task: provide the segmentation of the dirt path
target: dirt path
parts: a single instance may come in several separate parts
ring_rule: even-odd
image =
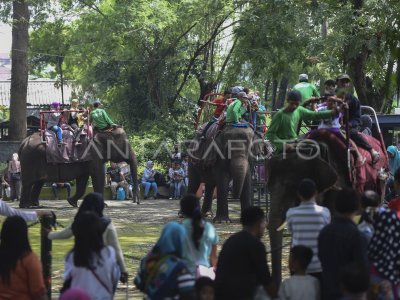
[[[127,201],[106,201],[108,206],[105,210],[105,215],[111,218],[118,231],[119,238],[124,255],[130,277],[128,291],[128,299],[142,299],[140,294],[134,286],[132,281],[137,270],[140,259],[150,250],[159,235],[164,224],[170,221],[181,221],[178,217],[179,201],[175,200],[142,200],[142,204],[138,205]],[[53,266],[52,287],[53,299],[57,299],[59,290],[62,284],[63,258],[71,247],[73,240],[66,241],[53,241]],[[223,243],[231,234],[240,230],[241,228],[239,221],[240,208],[239,203],[229,202],[230,216],[233,222],[230,224],[214,224],[220,237],[219,247],[219,251]],[[45,201],[41,200],[40,204],[44,206],[48,209],[54,210],[60,223],[67,225],[72,221],[77,209],[72,207],[64,200],[53,200]],[[126,299],[126,286],[119,284],[115,299]],[[283,268],[286,269],[287,253],[287,249],[284,250],[284,264]],[[269,250],[269,240],[267,235],[262,239]],[[29,231],[38,236],[38,229],[32,227]],[[38,253],[39,245],[33,245],[35,252]],[[35,244],[39,241],[34,241],[31,235],[31,243]],[[17,207],[17,203],[11,203],[11,206]],[[39,240],[36,236],[35,239]]]

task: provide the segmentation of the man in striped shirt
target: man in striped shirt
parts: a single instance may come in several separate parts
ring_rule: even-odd
[[[316,202],[317,190],[315,182],[310,179],[303,179],[298,188],[298,195],[301,201],[299,206],[289,209],[286,215],[286,219],[289,231],[292,233],[292,247],[299,245],[303,245],[312,249],[313,253],[312,260],[307,269],[306,273],[314,276],[320,281],[322,277],[322,271],[321,264],[318,257],[318,236],[323,227],[330,223],[331,217],[329,210],[327,208],[317,205]]]

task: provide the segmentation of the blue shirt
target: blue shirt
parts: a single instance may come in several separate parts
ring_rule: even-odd
[[[196,248],[192,238],[193,228],[191,219],[186,219],[183,221],[183,225],[186,231],[186,237],[183,243],[183,253],[182,258],[186,261],[188,269],[193,273],[196,271],[196,265],[199,264],[209,267],[211,266],[209,260],[210,255],[211,253],[212,247],[218,243],[219,238],[215,229],[213,225],[207,221],[203,221],[204,227],[204,231],[200,241],[198,249]]]

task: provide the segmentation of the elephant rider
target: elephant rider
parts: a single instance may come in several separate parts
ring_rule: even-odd
[[[240,124],[243,119],[243,114],[247,113],[248,98],[247,94],[244,92],[239,92],[237,95],[237,99],[234,100],[228,107],[226,111],[226,117],[225,122],[234,126],[238,124]]]
[[[227,106],[226,101],[231,97],[232,93],[231,89],[229,88],[224,91],[224,96],[215,99],[211,102],[207,101],[206,103],[216,106],[210,121],[207,124],[202,132],[202,134],[201,139],[205,139],[207,131],[210,127],[210,126],[216,122],[217,122]]]
[[[317,120],[326,119],[336,115],[338,110],[334,107],[330,110],[322,111],[320,112],[312,111],[300,105],[302,100],[301,94],[298,90],[293,90],[288,93],[286,106],[277,112],[272,119],[266,135],[267,138],[274,147],[276,152],[289,151],[293,151],[296,146],[292,143],[287,143],[295,141],[298,137],[297,130],[300,120],[310,121]]]
[[[71,99],[71,109],[70,107],[71,112],[69,114],[67,122],[68,124],[71,128],[74,135],[75,145],[80,145],[80,136],[85,134],[82,131],[84,123],[84,114],[80,112],[79,111],[79,102],[77,99],[73,99],[72,101]]]
[[[361,109],[359,100],[350,92],[350,85],[351,81],[350,77],[346,73],[341,75],[336,78],[337,92],[337,96],[344,99],[348,106],[348,120],[350,137],[356,144],[369,152],[371,156],[372,160],[372,165],[378,162],[380,158],[380,154],[370,146],[370,144],[359,133],[361,122]]]
[[[129,186],[127,182],[123,173],[122,173],[120,168],[119,168],[115,162],[111,162],[111,166],[107,169],[107,177],[112,193],[113,200],[116,200],[117,192],[116,192],[118,187],[122,187],[124,188],[126,197],[128,198],[129,194]]]
[[[302,101],[302,102],[313,97],[318,97],[321,95],[320,94],[316,87],[312,84],[308,82],[308,75],[306,74],[300,74],[299,77],[299,83],[298,83],[292,88],[295,90],[299,91],[301,95]]]
[[[104,131],[111,128],[115,128],[117,126],[110,118],[105,110],[101,108],[101,104],[100,100],[97,99],[93,104],[94,109],[90,113],[89,120],[90,122],[93,126],[94,131]]]
[[[47,129],[53,131],[56,135],[58,142],[58,146],[61,147],[61,145],[66,144],[63,142],[61,124],[61,118],[60,103],[58,102],[53,102],[50,107],[51,113],[46,114]]]

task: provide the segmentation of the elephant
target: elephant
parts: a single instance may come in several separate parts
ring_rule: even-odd
[[[331,138],[330,133],[321,130],[316,132],[313,136],[313,140],[303,140],[306,151],[310,144],[318,149],[318,153],[312,153],[308,158],[301,150],[294,153],[289,153],[273,156],[271,160],[267,161],[266,166],[269,177],[267,185],[270,195],[270,207],[268,228],[271,246],[272,277],[279,286],[281,279],[282,237],[282,231],[277,229],[284,223],[287,210],[297,204],[299,200],[297,194],[297,186],[303,178],[309,178],[315,181],[320,195],[319,200],[323,205],[328,207],[333,215],[335,214],[334,203],[338,191],[343,187],[352,187],[361,192],[365,189],[372,189],[377,191],[378,193],[384,191],[379,170],[383,170],[387,164],[387,160],[385,156],[375,165],[373,165],[369,156],[365,166],[360,167],[365,169],[368,177],[364,182],[354,182],[355,177],[359,179],[354,173],[349,171],[346,156],[347,148],[342,144],[338,144],[335,140]],[[378,141],[369,136],[368,140],[375,148],[380,150],[381,153],[385,153],[385,147],[379,144]],[[362,154],[367,157],[369,151],[362,149],[358,149]]]
[[[217,210],[214,218],[214,222],[230,222],[227,201],[229,181],[233,179],[232,198],[240,200],[242,210],[251,205],[251,173],[250,158],[254,155],[264,155],[265,143],[259,134],[254,132],[251,127],[237,127],[226,125],[216,136],[206,148],[201,151],[197,151],[199,144],[199,135],[193,140],[188,150],[189,155],[188,176],[189,178],[188,193],[195,193],[202,182],[205,182],[205,195],[202,210],[203,215],[210,211],[212,202],[212,195],[215,187],[217,187]]]
[[[103,194],[105,183],[105,161],[121,162],[125,162],[129,164],[133,183],[133,188],[134,202],[138,200],[137,163],[136,156],[129,143],[124,128],[118,127],[111,131],[103,132],[98,132],[89,143],[84,151],[91,154],[91,160],[68,163],[48,163],[46,159],[46,144],[42,142],[42,138],[40,133],[35,133],[23,140],[19,149],[19,154],[21,166],[21,170],[22,192],[19,207],[24,208],[40,205],[38,200],[41,189],[45,182],[61,182],[70,181],[76,179],[76,193],[67,199],[70,205],[76,207],[78,200],[84,195],[89,177],[91,177],[94,191]]]
[[[267,187],[270,194],[270,203],[268,221],[268,230],[270,239],[271,249],[272,276],[276,282],[278,287],[281,280],[282,243],[283,239],[283,235],[282,231],[277,229],[284,223],[286,215],[286,211],[291,207],[295,206],[299,201],[297,194],[297,186],[303,178],[309,178],[315,181],[319,192],[320,193],[335,185],[338,177],[337,172],[327,163],[323,160],[317,157],[309,160],[301,158],[295,153],[291,153],[283,157],[283,155],[275,156],[270,160],[266,164],[269,176]]]

